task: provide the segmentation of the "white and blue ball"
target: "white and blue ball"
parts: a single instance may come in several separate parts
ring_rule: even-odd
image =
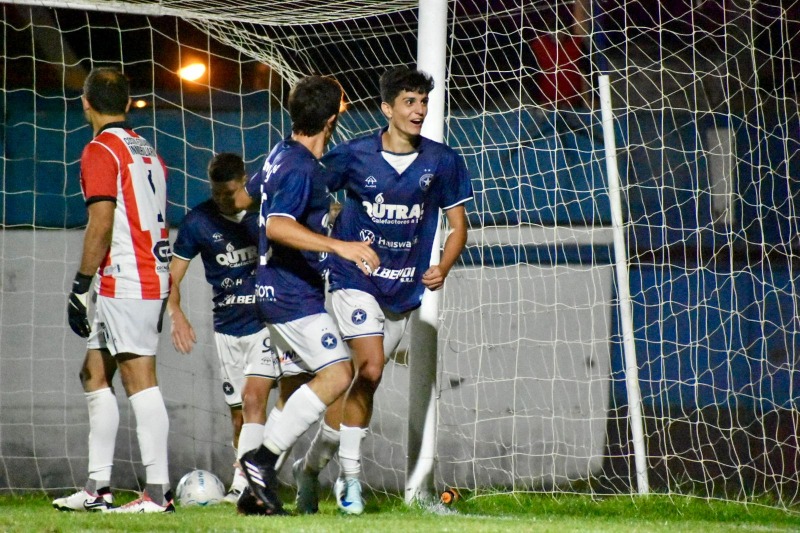
[[[210,472],[205,470],[195,470],[188,473],[182,477],[178,484],[176,492],[178,503],[182,506],[207,506],[216,504],[222,502],[225,496],[225,489],[223,484],[217,476]]]

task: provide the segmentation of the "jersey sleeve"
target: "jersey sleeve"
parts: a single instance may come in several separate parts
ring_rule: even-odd
[[[262,180],[262,170],[260,170],[255,173],[246,181],[245,186],[245,190],[252,200],[257,202],[260,201],[260,188]]]
[[[337,146],[332,150],[325,154],[321,160],[324,170],[323,174],[325,183],[328,189],[333,192],[340,190],[345,186],[348,172],[348,165],[351,160],[351,156],[348,142]]]
[[[281,174],[274,193],[268,199],[269,207],[265,216],[287,216],[297,220],[302,216],[308,205],[312,187],[311,179],[314,174],[305,166],[291,168]]]
[[[184,219],[178,231],[173,247],[173,255],[182,259],[189,261],[197,255],[200,251],[196,236],[193,230],[194,224],[191,223],[192,217],[190,212]]]
[[[87,205],[97,201],[108,201],[117,202],[117,176],[119,172],[117,161],[107,147],[96,141],[92,141],[84,149],[81,159],[81,185],[85,201]]]
[[[453,150],[450,150],[447,159],[447,169],[442,182],[441,209],[446,210],[469,201],[473,196],[473,190],[471,180],[466,168],[463,158]]]

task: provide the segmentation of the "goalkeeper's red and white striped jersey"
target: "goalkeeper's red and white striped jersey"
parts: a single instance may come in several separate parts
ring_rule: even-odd
[[[87,206],[98,201],[112,201],[116,203],[111,244],[98,270],[98,293],[109,298],[164,299],[169,293],[169,264],[171,253],[165,216],[166,206],[166,167],[151,145],[122,123],[112,123],[103,128],[99,133],[84,149],[81,160],[81,186]]]

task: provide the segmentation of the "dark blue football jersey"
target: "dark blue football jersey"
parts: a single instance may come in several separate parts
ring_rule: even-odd
[[[330,289],[352,288],[364,291],[374,296],[381,306],[397,313],[403,313],[419,306],[425,289],[420,279],[429,266],[439,209],[448,209],[464,203],[472,198],[472,187],[462,157],[449,146],[421,137],[416,159],[400,174],[383,158],[382,151],[381,131],[338,145],[321,159],[326,171],[326,181],[331,191],[345,189],[346,196],[342,210],[335,222],[332,237],[344,240],[371,240],[382,264],[371,276],[364,276],[354,264],[334,256],[330,258]]]
[[[263,328],[255,299],[255,271],[257,262],[258,218],[257,213],[248,213],[238,222],[222,216],[213,200],[207,200],[190,211],[183,220],[173,247],[173,255],[189,261],[200,253],[204,267],[206,280],[212,286],[214,331],[228,335],[243,336],[255,333]]]
[[[327,254],[299,250],[268,241],[265,227],[268,217],[289,217],[316,233],[326,234],[329,205],[329,198],[319,162],[305,146],[290,139],[286,139],[275,146],[268,156],[261,170],[251,178],[246,188],[253,199],[260,199],[259,236],[259,261],[256,292],[262,315],[267,322],[275,324],[287,322],[311,315],[325,312],[324,276],[327,263]]]

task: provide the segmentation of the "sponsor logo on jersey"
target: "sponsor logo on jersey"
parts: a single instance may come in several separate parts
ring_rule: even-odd
[[[337,346],[338,342],[336,336],[328,332],[322,335],[321,342],[322,346],[327,349],[332,350]]]
[[[377,179],[373,176],[368,176],[365,180],[365,188],[375,188],[377,185]]]
[[[430,173],[426,173],[421,176],[419,181],[419,185],[422,191],[426,191],[430,186],[433,180],[434,175]]]
[[[351,319],[352,323],[356,325],[360,325],[364,323],[367,317],[367,313],[361,309],[357,309],[352,312]]]
[[[226,247],[227,253],[217,254],[216,261],[221,265],[233,268],[255,263],[258,254],[256,246],[250,246],[236,250],[231,242]]]
[[[234,282],[233,280],[229,278],[225,278],[220,284],[223,289],[228,289],[234,286]]]
[[[121,272],[121,266],[117,264],[113,264],[108,266],[103,269],[103,275],[106,276],[111,276],[113,275]]]
[[[419,204],[414,204],[410,206],[402,204],[391,204],[383,203],[379,195],[374,202],[363,201],[362,204],[371,220],[378,224],[404,224],[417,223],[423,215],[423,207]]]
[[[275,301],[275,289],[271,286],[267,286],[256,284],[256,295],[258,299],[263,300],[271,301]]]
[[[271,177],[277,172],[281,165],[279,164],[274,164],[266,160],[263,167],[263,172],[264,176],[263,180],[262,185],[267,182],[268,182]]]
[[[386,239],[381,236],[375,242],[380,248],[399,249],[411,249],[417,242],[417,237],[410,241],[391,241]]]
[[[248,294],[246,295],[227,295],[218,305],[218,307],[222,307],[232,305],[241,305],[256,304],[256,294]]]
[[[155,245],[152,250],[155,257],[159,262],[164,263],[169,263],[172,254],[170,244],[168,240],[159,240]]]
[[[150,157],[155,156],[156,153],[153,147],[142,137],[125,137],[124,140],[132,154],[139,155],[145,157]]]
[[[401,283],[409,283],[414,281],[415,267],[409,267],[401,269],[389,269],[382,267],[378,267],[372,274],[372,276],[392,280],[399,279]]]
[[[218,232],[215,232],[212,236],[214,242],[218,242],[222,240],[223,240],[224,237],[222,233]]]

